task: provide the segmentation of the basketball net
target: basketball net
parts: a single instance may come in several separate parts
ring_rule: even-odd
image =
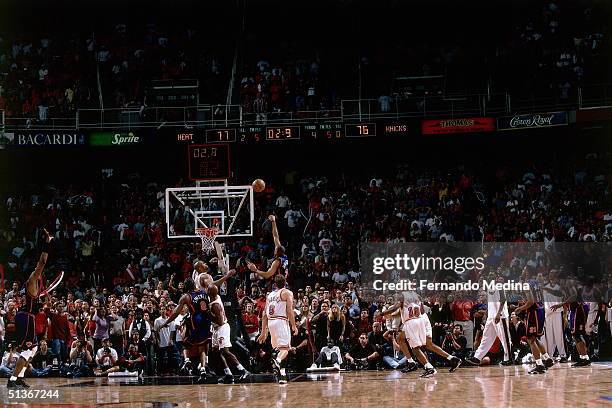
[[[219,232],[219,229],[216,227],[208,227],[204,228],[196,228],[194,233],[200,237],[201,241],[202,250],[208,252],[212,251],[214,247],[214,243],[215,239]]]

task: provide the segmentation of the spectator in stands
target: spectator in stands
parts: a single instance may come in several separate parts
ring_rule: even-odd
[[[359,336],[357,344],[352,347],[350,351],[346,353],[345,357],[351,369],[372,369],[376,368],[376,363],[380,356],[373,345],[369,344],[367,334],[364,333]]]
[[[136,372],[140,374],[144,371],[145,365],[145,357],[139,352],[134,344],[130,344],[127,353],[121,358],[120,363],[120,367],[129,372]]]
[[[0,376],[9,378],[8,377],[12,376],[18,359],[19,359],[19,353],[15,349],[15,345],[13,341],[8,344],[8,349],[4,353],[0,367]]]
[[[49,349],[46,340],[40,340],[38,344],[39,350],[32,360],[28,368],[30,374],[34,377],[46,377],[51,375],[54,369],[59,371],[59,361],[58,356]]]
[[[119,361],[117,351],[111,347],[111,343],[109,338],[104,338],[101,344],[101,348],[96,352],[96,356],[95,360],[97,365],[97,369],[95,372],[95,376],[106,376],[112,372],[119,371]]]
[[[322,367],[332,367],[339,370],[342,363],[343,363],[341,353],[339,347],[333,343],[330,339],[327,344],[321,349],[319,354],[317,358],[310,368],[312,369]]]
[[[458,324],[455,324],[451,332],[447,332],[443,341],[442,345],[442,349],[448,353],[461,359],[464,359],[467,355],[467,340],[463,333],[462,326]]]

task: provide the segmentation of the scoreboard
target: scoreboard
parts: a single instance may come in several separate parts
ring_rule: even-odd
[[[346,139],[371,138],[377,136],[377,122],[359,122],[349,123],[328,121],[313,123],[269,125],[248,125],[232,127],[221,127],[193,130],[189,132],[177,131],[175,141],[179,142],[215,144],[226,143],[252,143],[288,141],[340,141]]]

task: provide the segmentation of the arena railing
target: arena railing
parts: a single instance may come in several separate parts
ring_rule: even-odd
[[[591,109],[612,106],[612,83],[605,83],[603,84],[590,84],[584,85],[578,89],[578,103],[579,109]]]
[[[412,96],[392,99],[388,110],[382,111],[378,99],[342,100],[339,109],[290,112],[269,112],[261,114],[246,111],[239,105],[204,105],[180,107],[138,107],[99,109],[80,109],[71,117],[51,117],[44,121],[40,121],[34,118],[5,117],[2,111],[2,120],[6,129],[55,129],[59,130],[78,129],[122,129],[126,130],[147,127],[179,127],[183,128],[236,126],[258,124],[302,123],[328,121],[355,121],[385,119],[416,118],[455,118],[475,116],[501,116],[519,113],[531,113],[581,109],[591,109],[601,107],[612,107],[612,84],[594,84],[581,87],[574,92],[570,92],[567,98],[560,98],[559,95],[537,96],[529,98],[515,97],[507,93],[477,94],[451,97],[436,95],[418,97]]]

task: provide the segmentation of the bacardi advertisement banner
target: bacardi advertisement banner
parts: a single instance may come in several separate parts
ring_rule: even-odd
[[[528,129],[537,128],[541,128],[568,125],[568,116],[566,111],[561,112],[540,113],[532,114],[525,114],[497,118],[497,127],[499,131],[508,130]]]
[[[75,131],[41,130],[27,130],[23,131],[14,131],[14,144],[18,146],[81,146],[87,144],[87,137],[83,132]]]
[[[477,117],[473,118],[442,119],[430,120],[422,120],[422,134],[426,135],[439,134],[471,133],[484,132],[490,132],[495,131],[495,119],[486,117]]]

